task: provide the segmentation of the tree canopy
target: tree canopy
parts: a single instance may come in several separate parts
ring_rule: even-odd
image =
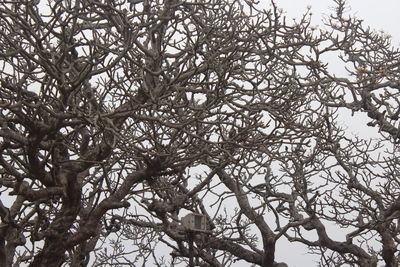
[[[333,10],[318,28],[312,24],[310,10],[296,21],[289,21],[276,3],[262,4],[252,0],[84,0],[43,0],[39,1],[4,1],[0,3],[0,193],[0,266],[203,266],[229,266],[237,262],[265,267],[285,266],[285,258],[276,258],[277,242],[284,242],[288,251],[294,243],[301,243],[320,258],[319,266],[399,266],[398,252],[400,225],[400,178],[399,174],[400,110],[400,50],[391,46],[390,35],[367,28],[360,19],[350,16],[343,0],[332,1]],[[188,213],[201,218],[203,230],[193,231],[182,220]],[[371,129],[373,135],[354,134],[354,125],[362,129]]]

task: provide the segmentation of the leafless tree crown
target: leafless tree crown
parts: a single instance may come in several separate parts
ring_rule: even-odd
[[[391,46],[389,35],[367,28],[360,19],[351,17],[343,0],[332,1],[333,10],[318,28],[311,24],[310,10],[296,21],[289,20],[274,2],[267,4],[249,0],[115,0],[44,0],[40,1],[0,1],[0,193],[0,267],[19,266],[210,266],[229,266],[238,261],[265,267],[286,266],[286,258],[276,258],[277,241],[285,243],[288,251],[293,243],[301,243],[320,258],[320,266],[398,266],[400,221],[399,144],[400,140],[399,51]],[[181,218],[192,213],[200,219],[202,229],[196,232],[182,224]],[[355,126],[372,131],[375,135],[354,134]]]

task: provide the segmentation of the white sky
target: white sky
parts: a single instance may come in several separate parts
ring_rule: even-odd
[[[393,36],[393,44],[400,47],[400,29],[398,25],[398,12],[400,9],[400,0],[347,0],[347,5],[351,7],[350,14],[354,15],[359,18],[364,20],[365,25],[368,25],[377,30],[383,30]],[[334,6],[333,0],[275,0],[276,4],[287,12],[288,17],[298,17],[306,11],[308,5],[312,6],[312,11],[315,15],[314,20],[314,24],[320,24],[321,14],[330,14],[330,7]]]
[[[400,47],[400,28],[398,24],[398,12],[400,9],[400,0],[348,0],[346,4],[350,7],[349,14],[363,20],[365,26],[369,26],[377,31],[382,30],[392,36],[392,45]],[[287,18],[300,17],[307,9],[310,4],[313,15],[313,24],[318,25],[322,24],[322,14],[329,14],[333,11],[329,8],[335,5],[332,0],[275,0],[277,6],[287,12]],[[291,267],[312,267],[317,266],[318,257],[307,254],[307,250],[303,245],[289,244],[284,241],[278,241],[276,252],[276,262],[284,261]],[[337,233],[336,237],[335,235],[330,236],[338,241],[342,239],[341,233]],[[368,128],[371,132],[374,129]]]

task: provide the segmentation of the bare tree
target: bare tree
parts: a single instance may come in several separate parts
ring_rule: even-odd
[[[2,200],[0,204],[0,266],[146,266],[150,263],[159,266],[179,265],[228,266],[239,260],[264,267],[288,266],[274,258],[277,240],[302,243],[321,257],[320,266],[376,266],[381,263],[397,267],[400,224],[400,179],[398,173],[399,113],[399,52],[391,47],[389,37],[365,27],[360,20],[348,16],[343,0],[334,1],[335,11],[325,21],[325,27],[318,30],[311,25],[309,12],[295,22],[287,22],[281,10],[272,1],[267,10],[255,1],[226,0],[194,1],[167,0],[111,1],[107,0],[3,1],[0,5],[0,61],[1,65],[0,118],[0,180]],[[376,131],[375,139],[355,136],[341,122],[347,110],[368,116],[365,122]],[[195,233],[181,222],[186,214],[194,214],[206,219],[204,229]],[[348,73],[340,77],[328,63],[333,57]],[[336,225],[344,238],[336,238],[329,230]]]

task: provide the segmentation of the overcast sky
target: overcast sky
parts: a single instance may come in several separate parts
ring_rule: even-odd
[[[365,21],[365,25],[369,25],[377,30],[383,30],[392,35],[393,37],[393,44],[400,47],[400,31],[398,21],[400,6],[400,0],[348,0],[347,3],[351,8],[350,13]],[[329,8],[333,6],[333,0],[276,0],[277,5],[287,11],[288,11],[288,16],[294,17],[299,16],[306,11],[308,4],[312,7],[313,14],[315,14],[314,19],[315,23],[319,22],[323,13],[328,14],[330,10]]]
[[[364,25],[372,28],[378,31],[383,30],[392,36],[392,44],[400,48],[400,28],[398,23],[400,6],[400,0],[348,0],[347,2],[351,9],[350,14],[364,20]],[[311,6],[313,17],[313,24],[321,24],[322,14],[329,14],[332,10],[329,8],[335,5],[332,0],[275,0],[276,4],[287,12],[287,17],[300,17],[307,10],[307,6]],[[286,242],[278,241],[276,253],[276,261],[284,261],[291,267],[317,266],[316,260],[319,258],[307,254],[307,250],[303,246],[291,244],[288,247]],[[337,233],[337,236],[331,236],[335,238],[341,239],[340,233]]]

